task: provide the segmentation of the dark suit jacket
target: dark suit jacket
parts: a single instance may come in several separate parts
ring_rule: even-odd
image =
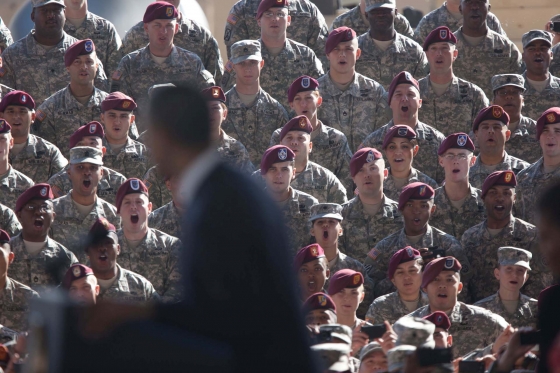
[[[551,370],[548,364],[549,354],[556,338],[559,336],[560,330],[560,285],[556,284],[545,289],[539,294],[538,301],[538,327],[541,331],[541,343],[539,344],[540,360],[538,367],[537,372],[542,373],[547,373]]]

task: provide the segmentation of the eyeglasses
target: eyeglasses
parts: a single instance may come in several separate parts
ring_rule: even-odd
[[[35,211],[44,212],[50,212],[53,210],[52,206],[51,206],[47,204],[43,204],[39,206],[30,204],[30,205],[25,206],[24,210],[31,212],[37,212]]]
[[[522,91],[518,90],[509,90],[507,91],[499,91],[495,93],[499,96],[505,97],[506,96],[520,96],[522,95]]]
[[[277,18],[275,17],[282,19],[287,17],[288,15],[287,13],[283,12],[273,12],[269,11],[263,13],[264,17],[269,18]]]
[[[452,161],[456,159],[460,161],[463,161],[468,159],[468,156],[464,154],[456,154],[458,155],[452,154],[447,154],[442,157],[447,160]]]

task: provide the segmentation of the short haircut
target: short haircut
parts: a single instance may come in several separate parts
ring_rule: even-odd
[[[560,225],[560,183],[557,182],[548,187],[541,195],[536,204],[537,213],[551,220],[555,224]]]

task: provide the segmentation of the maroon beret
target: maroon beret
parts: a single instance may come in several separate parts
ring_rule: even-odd
[[[33,199],[50,200],[55,199],[50,185],[45,183],[39,183],[41,184],[36,184],[25,191],[18,197],[15,208],[15,212],[19,212],[29,201]]]
[[[510,120],[509,115],[505,112],[501,106],[495,105],[491,105],[479,111],[479,112],[473,123],[473,127],[472,128],[473,132],[478,130],[479,126],[483,121],[490,120],[501,121],[505,126],[509,125]]]
[[[0,244],[9,243],[10,239],[10,238],[9,234],[5,231],[1,229],[0,230]]]
[[[357,151],[353,156],[350,162],[350,169],[351,177],[355,176],[365,163],[370,163],[383,157],[381,153],[377,149],[371,148],[362,148]]]
[[[388,94],[388,102],[390,103],[393,95],[398,85],[403,84],[408,84],[414,86],[419,92],[420,90],[419,83],[410,73],[406,71],[402,71],[395,76],[391,83],[389,87]]]
[[[311,77],[305,75],[300,77],[293,81],[288,90],[288,102],[293,102],[294,99],[297,93],[307,91],[313,91],[318,90],[319,84],[317,80]]]
[[[434,189],[430,186],[424,183],[420,182],[415,182],[407,185],[402,189],[399,196],[398,205],[398,210],[403,210],[406,204],[410,199],[417,200],[428,200],[433,198],[435,194]]]
[[[149,196],[149,191],[145,184],[139,179],[135,178],[131,178],[122,183],[117,192],[116,197],[116,202],[115,204],[117,209],[117,213],[119,213],[122,202],[125,196],[129,194],[140,193]]]
[[[110,94],[102,101],[101,106],[102,112],[105,112],[109,110],[128,111],[132,111],[138,107],[134,100],[130,97],[121,92],[116,91]]]
[[[11,105],[27,107],[30,111],[35,109],[35,103],[32,97],[27,93],[19,90],[15,90],[8,93],[3,97],[0,103],[0,112],[4,112],[7,107]]]
[[[325,257],[324,251],[322,247],[318,244],[312,244],[307,246],[300,249],[297,253],[294,259],[293,266],[294,270],[298,270],[304,264],[319,258]]]
[[[262,0],[259,5],[257,11],[257,13],[255,19],[260,19],[263,13],[271,8],[276,7],[281,7],[283,8],[288,7],[288,0]]]
[[[325,46],[325,51],[326,55],[330,54],[335,47],[342,42],[351,41],[356,38],[356,33],[353,29],[343,26],[332,30],[329,34]]]
[[[116,227],[112,224],[104,217],[99,217],[95,222],[90,229],[88,233],[88,246],[96,243],[100,240],[106,237],[110,237],[113,238],[114,242],[118,244],[118,238],[116,234]]]
[[[382,146],[382,149],[386,149],[386,148],[394,137],[404,138],[411,139],[415,139],[416,135],[415,131],[410,127],[406,125],[394,125],[389,129],[384,138]]]
[[[483,199],[486,194],[491,187],[495,185],[500,185],[514,187],[518,184],[514,172],[508,170],[505,171],[495,171],[489,175],[485,180],[482,186],[481,191],[481,195]]]
[[[336,313],[336,308],[335,304],[331,298],[327,294],[320,292],[321,293],[316,293],[308,297],[304,303],[302,307],[304,313],[308,313],[314,310],[319,310],[321,309],[326,310],[330,310]]]
[[[178,18],[178,13],[176,8],[171,4],[167,2],[161,1],[157,1],[148,5],[145,12],[143,19],[143,23],[148,23],[153,21],[157,19],[174,19]]]
[[[445,42],[453,44],[457,44],[457,39],[453,33],[448,27],[444,26],[439,26],[430,32],[426,38],[423,44],[423,51],[427,51],[430,45],[434,43],[441,42]]]
[[[211,86],[201,91],[201,93],[203,97],[206,101],[219,101],[224,103],[226,102],[226,98],[224,93],[221,87],[217,86]]]
[[[7,133],[11,131],[11,125],[4,119],[0,119],[0,134],[2,134]]]
[[[91,39],[86,39],[78,41],[73,44],[66,50],[64,58],[65,66],[68,67],[72,64],[77,57],[83,55],[88,55],[95,51],[95,45]]]
[[[263,155],[260,166],[261,175],[265,175],[270,167],[275,163],[277,163],[289,161],[293,161],[295,158],[295,154],[292,150],[287,147],[283,145],[276,145],[268,149],[267,149]]]
[[[73,281],[83,278],[90,275],[94,275],[94,274],[91,268],[86,266],[82,264],[73,264],[67,271],[64,277],[61,285],[63,289],[69,290]]]
[[[449,318],[445,312],[440,311],[436,311],[422,318],[425,320],[427,320],[435,324],[436,328],[441,328],[447,330],[449,330],[451,326],[451,323]]]
[[[70,143],[69,141],[70,148],[74,148],[84,137],[93,136],[104,138],[105,135],[103,127],[100,123],[96,121],[92,121],[83,126],[79,127],[70,137]]]
[[[560,107],[552,107],[545,111],[538,119],[536,123],[536,139],[539,140],[542,133],[545,125],[550,124],[560,123]]]
[[[463,133],[455,133],[446,137],[440,145],[438,149],[438,155],[440,156],[444,154],[447,150],[452,148],[461,149],[466,149],[474,152],[475,147],[474,144],[467,134]]]
[[[306,116],[302,115],[293,118],[285,124],[280,133],[279,138],[281,142],[288,132],[293,131],[300,131],[305,132],[309,134],[313,131],[313,129],[309,120]]]
[[[399,250],[394,254],[390,260],[388,270],[388,280],[393,278],[397,268],[400,264],[415,260],[421,258],[422,258],[420,252],[410,246],[408,246]]]
[[[351,269],[343,269],[338,271],[330,278],[329,283],[328,291],[329,295],[333,295],[339,292],[345,288],[357,288],[364,283],[364,279],[363,275],[359,272],[355,271]]]
[[[456,258],[449,256],[446,257],[436,258],[426,265],[423,272],[421,288],[425,288],[430,283],[443,271],[449,271],[460,272],[462,266]]]

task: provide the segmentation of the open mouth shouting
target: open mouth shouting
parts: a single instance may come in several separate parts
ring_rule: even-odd
[[[404,105],[402,106],[401,107],[401,111],[405,113],[408,112],[409,108],[409,107]]]
[[[495,211],[502,212],[505,210],[505,206],[503,205],[495,205],[494,208]]]
[[[307,291],[312,294],[318,291],[316,288],[317,288],[317,285],[315,281],[313,280],[309,280],[307,284]]]
[[[99,261],[103,262],[107,262],[108,261],[108,257],[106,253],[105,253],[103,254],[102,254],[98,257]]]
[[[139,218],[138,214],[132,214],[130,218],[131,219],[131,223],[136,224],[138,223],[139,219]]]
[[[83,186],[87,189],[89,189],[91,186],[92,185],[91,180],[87,180],[87,179],[83,181]]]
[[[42,218],[36,218],[34,222],[34,227],[39,230],[41,230],[43,228],[44,224],[44,222]]]

